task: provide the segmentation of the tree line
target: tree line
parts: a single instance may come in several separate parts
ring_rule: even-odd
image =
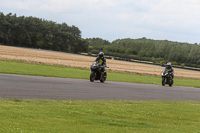
[[[89,51],[92,53],[98,53],[99,51],[103,51],[106,55],[119,57],[128,58],[132,59],[139,60],[151,61],[155,63],[162,63],[171,62],[175,65],[190,66],[196,67],[200,67],[200,45],[198,44],[193,44],[176,42],[165,40],[154,40],[143,37],[144,38],[134,39],[129,39],[131,38],[123,39],[119,39],[114,41],[110,43],[102,39],[98,38],[88,38],[87,40],[89,43]]]
[[[73,26],[69,26],[65,23],[59,24],[55,22],[37,18],[32,16],[28,17],[22,16],[17,17],[16,14],[8,13],[10,14],[4,15],[1,11],[0,13],[0,43],[5,45],[9,45],[23,47],[39,48],[60,51],[76,53],[81,52],[87,52],[88,50],[88,46],[87,42],[83,39],[81,37],[81,32],[78,27]]]
[[[39,48],[67,52],[75,53],[88,52],[91,54],[98,54],[101,50],[108,56],[112,56],[132,59],[139,60],[151,61],[157,63],[165,63],[169,61],[176,65],[200,67],[200,44],[193,44],[176,42],[165,40],[154,40],[145,38],[133,39],[128,38],[124,39],[117,39],[112,42],[99,38],[91,38],[83,39],[81,36],[81,32],[78,27],[70,26],[65,23],[59,24],[55,22],[42,19],[30,16],[30,17],[21,16],[17,17],[16,14],[8,13],[10,14],[5,15],[0,11],[0,44],[16,46],[22,47]]]

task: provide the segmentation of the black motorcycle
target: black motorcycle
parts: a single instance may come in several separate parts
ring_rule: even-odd
[[[163,71],[162,74],[162,86],[165,86],[165,84],[168,84],[171,88],[173,84],[173,75],[171,71]]]
[[[96,61],[92,63],[91,68],[90,81],[93,82],[95,81],[93,80],[101,80],[99,81],[103,83],[106,79],[107,77],[107,73],[105,70],[103,73],[102,69],[103,71],[103,68],[107,67],[108,68],[107,66],[100,66],[98,62],[96,62]]]

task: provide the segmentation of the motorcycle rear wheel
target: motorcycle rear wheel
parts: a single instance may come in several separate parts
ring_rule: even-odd
[[[171,78],[169,81],[169,85],[171,88],[173,84],[173,80]]]
[[[106,73],[102,73],[100,78],[100,82],[103,83],[105,82],[107,75]]]
[[[105,80],[104,79],[100,79],[100,82],[103,83],[104,83]]]

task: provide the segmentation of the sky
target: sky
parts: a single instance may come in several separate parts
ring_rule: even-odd
[[[111,42],[117,39],[130,38],[135,39],[145,37],[150,39],[159,40],[166,40],[182,42],[195,43],[200,44],[200,0],[0,0],[0,12],[3,12],[5,14],[12,13],[18,16],[31,16],[53,21],[58,23],[62,23],[64,22],[71,26],[73,25],[77,27],[81,30],[81,34],[83,38],[89,38],[98,37],[107,40]]]

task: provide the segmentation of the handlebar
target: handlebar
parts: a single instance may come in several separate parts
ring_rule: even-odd
[[[106,68],[110,68],[107,66],[101,66],[99,67],[104,68],[105,67]]]
[[[94,63],[101,68],[105,68],[103,67],[108,68],[110,68],[106,65],[104,65],[100,66],[98,62],[95,61],[91,64],[95,64]]]

